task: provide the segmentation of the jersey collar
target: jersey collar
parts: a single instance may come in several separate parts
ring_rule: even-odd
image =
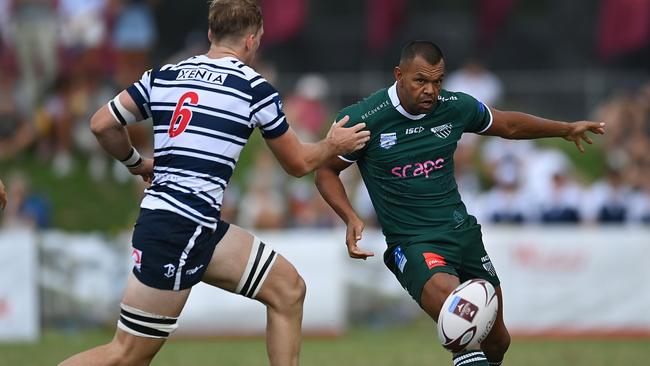
[[[401,114],[406,117],[412,120],[419,120],[425,117],[427,115],[425,114],[413,115],[406,111],[401,104],[397,92],[397,81],[388,89],[388,94],[392,104],[397,110]]]

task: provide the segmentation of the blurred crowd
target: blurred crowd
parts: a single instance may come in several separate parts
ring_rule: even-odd
[[[470,213],[478,217],[480,222],[502,224],[650,224],[650,134],[650,82],[640,89],[606,100],[594,112],[590,118],[607,123],[607,134],[601,139],[597,139],[599,146],[587,146],[587,153],[605,157],[594,167],[605,171],[594,181],[587,180],[563,150],[540,145],[533,141],[517,141],[467,134],[460,141],[455,157],[456,176],[461,194]],[[309,179],[296,180],[286,177],[266,150],[260,150],[254,167],[245,181],[247,186],[232,190],[226,194],[227,217],[249,227],[278,228],[289,226],[327,227],[339,224],[339,220],[318,194]],[[328,126],[327,121],[334,111],[328,111],[327,97],[328,85],[324,78],[316,75],[306,75],[298,80],[294,93],[287,99],[286,110],[287,118],[303,139],[315,141]],[[503,85],[498,76],[488,70],[476,60],[469,60],[465,65],[448,76],[444,87],[449,90],[466,92],[489,105],[498,107],[504,95]],[[354,206],[370,227],[377,224],[372,204],[356,169],[349,169],[344,172],[343,180]]]
[[[51,167],[51,174],[61,178],[68,176],[77,164],[84,164],[95,182],[110,176],[120,181],[131,179],[127,171],[105,155],[86,126],[93,113],[117,93],[138,78],[150,65],[149,55],[157,37],[151,0],[0,0],[0,161],[15,161],[25,154],[30,154]],[[28,174],[19,173],[4,177],[10,199],[7,209],[3,215],[3,222],[8,225],[21,223],[41,227],[48,227],[52,220],[51,198],[32,191]],[[135,143],[144,149],[149,145],[146,128],[136,127],[131,131]]]
[[[152,10],[156,3],[146,0],[0,0],[0,161],[9,161],[29,152],[50,165],[52,174],[62,178],[70,174],[75,165],[84,164],[92,180],[114,179],[121,181],[133,179],[122,166],[107,158],[86,126],[93,112],[140,76],[152,63],[150,55],[158,35]],[[650,108],[650,83],[644,87],[613,96],[601,104],[590,117],[607,123],[607,133],[592,150],[602,148],[606,173],[593,183],[585,180],[564,152],[527,141],[511,141],[467,135],[460,141],[455,164],[460,190],[469,211],[483,222],[516,224],[533,223],[650,223]],[[339,225],[340,221],[317,193],[310,178],[292,179],[285,174],[265,147],[254,146],[254,158],[241,179],[233,181],[225,195],[223,217],[244,227],[267,229],[289,227],[327,227]],[[312,73],[298,78],[292,90],[284,95],[284,106],[288,121],[304,141],[315,141],[325,133],[341,105],[333,105],[332,90],[325,76]],[[9,205],[4,214],[4,223],[27,221],[38,227],[50,226],[52,210],[49,198],[30,192],[28,178],[24,173],[4,178],[9,192]],[[467,92],[491,106],[499,107],[507,93],[498,77],[475,60],[469,60],[463,67],[451,73],[445,81],[445,89]],[[374,209],[355,169],[347,169],[343,178],[354,205],[369,226],[376,225]],[[187,47],[163,62],[174,62],[205,50],[207,42],[203,35],[188,39]],[[129,127],[133,142],[144,155],[150,147],[150,125]],[[260,65],[259,69],[272,83],[277,76],[269,65]]]

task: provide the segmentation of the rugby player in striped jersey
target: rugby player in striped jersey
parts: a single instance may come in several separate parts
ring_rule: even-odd
[[[305,292],[304,281],[291,264],[269,246],[245,230],[222,221],[220,215],[223,194],[243,148],[255,129],[259,129],[270,149],[288,173],[297,177],[307,174],[332,157],[353,152],[363,147],[370,138],[362,123],[346,129],[347,116],[333,124],[326,138],[316,143],[302,143],[286,121],[279,94],[263,77],[250,67],[263,34],[263,21],[259,5],[253,0],[213,0],[210,6],[208,35],[211,45],[209,52],[178,63],[147,71],[142,78],[99,110],[91,119],[91,128],[101,145],[111,156],[122,161],[132,174],[141,176],[152,185],[146,190],[133,236],[133,270],[128,279],[114,339],[109,343],[76,355],[64,361],[61,365],[148,365],[169,336],[177,327],[177,319],[193,286],[200,281],[259,301],[267,306],[267,349],[271,365],[297,365],[299,361],[302,309]],[[154,159],[142,158],[131,145],[125,125],[150,118],[154,121]]]

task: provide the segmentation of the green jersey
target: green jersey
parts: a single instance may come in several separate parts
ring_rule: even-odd
[[[397,95],[396,84],[389,88],[380,90],[361,102],[345,108],[341,111],[337,120],[346,115],[350,116],[349,126],[365,121],[372,138],[363,149],[341,157],[345,161],[357,163],[388,244],[393,245],[425,240],[435,240],[441,233],[462,225],[469,217],[459,194],[454,176],[454,165],[453,156],[462,132],[482,132],[488,129],[492,122],[491,112],[485,105],[467,94],[442,90],[433,109],[428,114],[412,115],[403,109]]]

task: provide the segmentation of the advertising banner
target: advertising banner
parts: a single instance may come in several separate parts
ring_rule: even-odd
[[[0,231],[0,342],[9,341],[13,342],[20,341],[36,341],[39,335],[39,318],[37,288],[38,269],[37,262],[37,248],[34,234],[28,231]]]

